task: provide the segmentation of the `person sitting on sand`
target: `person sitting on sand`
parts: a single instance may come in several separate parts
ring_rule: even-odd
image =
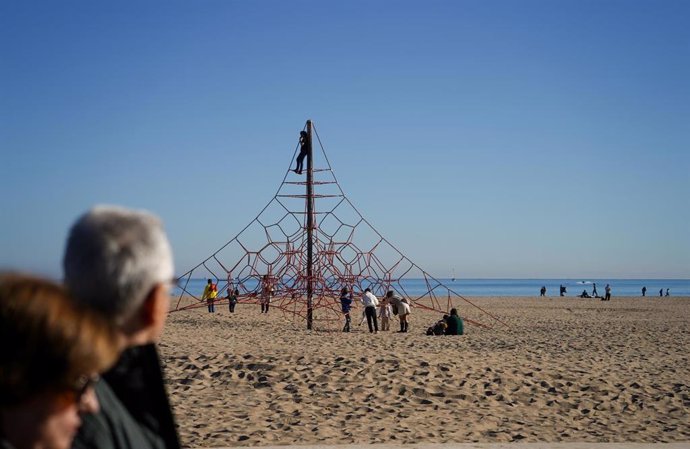
[[[120,341],[114,329],[89,309],[76,307],[64,288],[50,281],[14,273],[0,273],[0,385],[0,448],[27,449],[36,448],[69,449],[84,416],[99,412],[99,401],[94,388],[100,374],[112,365],[119,355]]]
[[[447,327],[444,335],[464,335],[464,325],[463,320],[459,317],[457,308],[451,309],[449,317],[446,319]]]
[[[348,292],[348,288],[344,286],[341,290],[340,299],[342,313],[344,314],[345,318],[345,324],[342,332],[351,332],[351,318],[350,313],[353,300],[352,298],[352,294]]]
[[[427,330],[426,335],[433,335],[437,336],[444,335],[447,327],[446,321],[449,315],[443,315],[443,318],[438,321],[431,326]]]
[[[591,298],[591,297],[588,293],[586,289],[584,290],[583,291],[580,296],[582,298]]]

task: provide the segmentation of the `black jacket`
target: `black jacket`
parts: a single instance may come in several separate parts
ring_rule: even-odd
[[[124,449],[128,448],[143,449],[181,449],[173,416],[165,389],[162,370],[156,346],[151,344],[127,349],[113,368],[103,375],[103,379],[95,386],[100,405],[100,413],[85,416],[82,426],[73,444],[73,449]]]

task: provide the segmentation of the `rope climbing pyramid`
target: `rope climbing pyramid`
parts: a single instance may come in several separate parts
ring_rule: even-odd
[[[500,320],[451,289],[423,270],[402,253],[369,223],[342,191],[329,162],[320,138],[312,122],[308,120],[295,150],[297,167],[288,169],[274,197],[244,229],[204,260],[177,279],[175,312],[206,306],[203,294],[206,279],[211,279],[220,294],[214,304],[228,303],[228,298],[221,292],[236,291],[239,303],[258,303],[264,295],[271,294],[271,310],[277,309],[297,320],[306,321],[307,328],[312,329],[313,323],[342,321],[339,298],[342,286],[354,293],[355,300],[367,287],[380,298],[390,290],[410,300],[413,306],[444,313],[462,302],[465,310],[473,310],[472,318],[464,317],[468,323],[490,328]],[[306,167],[300,173],[297,169],[306,159]],[[314,142],[318,143],[318,151],[314,152]]]

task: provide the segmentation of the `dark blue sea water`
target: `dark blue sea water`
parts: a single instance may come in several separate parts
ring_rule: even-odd
[[[547,287],[547,296],[558,296],[560,284],[567,288],[566,296],[579,296],[584,289],[591,295],[595,283],[599,294],[603,296],[605,285],[610,283],[612,290],[612,296],[641,296],[641,290],[643,286],[647,286],[647,296],[658,296],[661,289],[665,295],[667,288],[671,296],[690,296],[690,280],[671,279],[667,280],[657,279],[454,279],[438,279],[438,281],[458,294],[466,296],[538,296],[541,286]],[[401,283],[408,295],[420,295],[428,290],[425,281],[421,279],[403,279]],[[200,296],[206,283],[206,279],[191,279],[186,287],[187,292]],[[222,290],[226,284],[222,279],[218,284]],[[179,288],[174,291],[172,295],[178,295],[182,292]],[[218,296],[224,296],[224,291]]]

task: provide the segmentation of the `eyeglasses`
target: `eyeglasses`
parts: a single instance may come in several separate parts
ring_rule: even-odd
[[[96,375],[90,376],[82,375],[75,381],[70,390],[71,393],[73,393],[75,401],[80,402],[83,397],[89,389],[95,386],[100,379],[100,375]]]
[[[73,383],[67,386],[59,392],[57,396],[59,399],[60,403],[66,406],[70,404],[80,404],[83,398],[89,389],[94,387],[100,379],[100,376],[96,375],[90,376],[82,375]]]

